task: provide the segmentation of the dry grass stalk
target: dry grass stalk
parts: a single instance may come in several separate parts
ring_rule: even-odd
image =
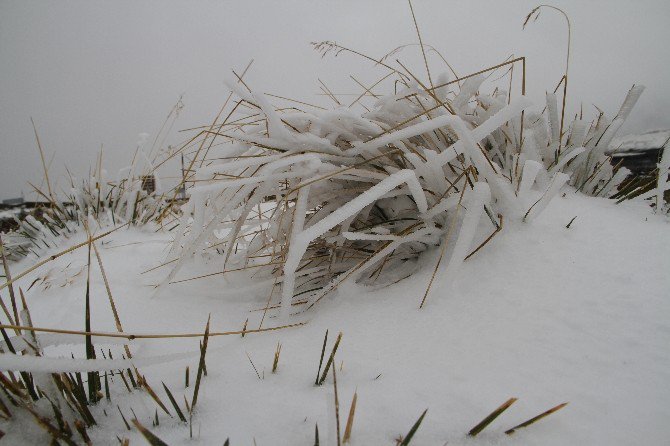
[[[274,355],[272,370],[272,373],[276,373],[278,367],[278,363],[281,351],[282,346],[278,341],[277,346]]]
[[[246,355],[251,365],[259,380],[261,380],[262,379],[250,356],[248,352],[245,352]]]
[[[104,283],[114,318],[117,330],[121,333],[124,331],[118,313],[111,291],[108,279],[103,266],[102,259],[95,243],[91,242],[93,248],[95,253]],[[124,345],[124,348],[127,358],[132,358],[132,356],[128,345]]]
[[[92,442],[86,431],[86,429],[85,424],[78,420],[77,419],[74,423],[76,429],[82,438],[82,439],[87,446],[91,446]]]
[[[565,70],[562,78],[563,84],[562,107],[559,135],[563,136],[564,123],[566,104],[568,81],[568,74],[570,58],[571,42],[571,25],[569,17],[562,9],[551,5],[541,5],[536,7],[527,15],[523,24],[523,29],[525,27],[533,15],[535,15],[535,21],[539,16],[541,8],[550,8],[562,14],[566,21],[568,34],[567,37],[567,44],[566,55]],[[559,147],[559,153],[560,151],[560,145]]]
[[[503,215],[498,213],[499,223],[495,227],[494,231],[479,245],[472,252],[466,256],[464,260],[468,259],[478,252],[480,250],[496,236],[503,228]]]
[[[428,409],[426,409],[417,420],[399,444],[399,446],[407,446],[410,444],[411,440],[420,426],[426,414]]]
[[[200,384],[205,363],[205,358],[209,336],[210,318],[208,315],[208,320],[206,325],[201,352],[198,369],[193,396],[192,402],[190,406],[191,415],[196,406]]]
[[[105,397],[108,402],[110,402],[111,401],[111,397],[109,388],[109,384],[108,375],[106,371],[104,376],[105,392]]]
[[[343,438],[343,442],[346,443],[350,440],[352,430],[356,407],[357,399],[357,392],[355,392],[352,400],[348,417],[344,434]]]
[[[41,415],[34,409],[27,405],[23,405],[23,408],[32,415],[37,425],[46,431],[52,438],[52,442],[58,443],[59,440],[64,442],[69,445],[76,446],[75,442],[71,440],[72,431],[68,428],[64,429],[58,428],[52,424],[48,418]]]
[[[169,412],[167,408],[152,388],[147,382],[145,377],[140,375],[136,371],[138,378],[141,377],[141,381],[140,385],[144,388],[159,406],[168,416],[172,417],[171,413]]]
[[[422,54],[427,74],[431,88],[433,88],[433,83],[428,63],[424,46],[419,28],[413,8],[411,0],[408,0],[409,5],[412,17],[415,27],[417,35],[419,40],[419,44]]]
[[[90,278],[91,256],[91,244],[92,246],[91,235],[86,224],[85,227],[88,239],[87,264],[87,275],[85,293],[85,332],[91,332],[91,318],[90,295]],[[98,393],[101,387],[100,385],[99,372],[88,372],[88,381],[89,399],[92,404],[99,400]],[[91,335],[85,336],[86,354],[86,359],[96,359],[95,349],[93,345]]]
[[[323,359],[325,354],[325,350],[327,342],[328,334],[328,329],[327,329],[325,334],[321,353],[320,358],[319,366],[317,372],[315,381],[315,385],[319,385],[319,377],[321,370],[322,365],[323,363]]]
[[[332,350],[325,367],[318,384],[319,385],[323,384],[327,376],[329,370],[332,364],[340,342],[343,334],[340,332],[335,342]]]
[[[505,434],[510,435],[514,433],[518,429],[526,427],[555,412],[561,409],[569,403],[567,402],[558,405],[530,419],[506,431],[505,430]]]
[[[43,169],[44,175],[48,190],[49,196],[49,202],[54,202],[55,200],[48,174],[48,169],[45,161],[44,152],[42,148],[36,127],[32,116],[30,119],[34,132],[38,148]]]
[[[340,425],[339,406],[339,402],[337,384],[336,371],[336,367],[333,367],[333,380],[334,394],[335,412],[336,434],[337,442],[337,446],[341,446]]]
[[[0,328],[4,329],[21,330],[37,332],[80,335],[85,336],[91,336],[115,338],[122,338],[130,340],[141,339],[158,339],[181,338],[195,338],[203,336],[202,333],[184,333],[162,334],[141,334],[100,332],[69,330],[61,329],[10,325],[4,324],[0,324]],[[274,327],[259,329],[249,329],[244,333],[258,333],[298,327],[307,324],[303,322]],[[229,331],[225,332],[213,332],[209,334],[210,337],[240,335],[243,331]]]
[[[2,306],[3,311],[8,320],[10,325],[16,325],[13,318],[8,309],[2,298],[2,296],[0,296],[0,306]]]
[[[468,435],[474,437],[482,431],[492,422],[515,402],[517,401],[517,398],[510,398],[485,418],[468,432]]]
[[[144,427],[136,418],[132,420],[133,423],[151,446],[168,446],[167,444],[145,427]]]
[[[184,415],[174,397],[172,393],[169,389],[165,384],[166,383],[162,382],[164,389],[178,416],[182,422],[187,422],[187,421]]]

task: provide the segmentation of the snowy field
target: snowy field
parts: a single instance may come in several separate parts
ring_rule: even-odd
[[[33,216],[4,211],[0,250],[0,444],[305,446],[670,445],[670,130],[669,115],[668,1],[561,0],[540,7],[530,0],[461,2],[368,0],[364,2],[210,2],[204,8],[175,1],[109,2],[72,0],[66,4],[0,1],[0,100],[8,111],[0,116],[0,199],[25,196],[45,203]]]
[[[312,445],[317,422],[322,444],[336,444],[333,374],[319,387],[314,385],[325,331],[329,330],[327,356],[339,331],[343,333],[335,361],[342,433],[354,391],[358,397],[350,444],[355,445],[393,445],[400,435],[405,435],[424,409],[429,409],[411,445],[467,445],[665,444],[670,436],[670,349],[670,256],[670,222],[639,201],[616,205],[610,200],[584,196],[567,187],[533,223],[512,222],[480,252],[465,262],[455,283],[437,282],[423,310],[418,308],[438,254],[423,256],[423,268],[410,278],[377,291],[358,286],[343,287],[306,313],[291,316],[289,323],[305,322],[303,326],[277,331],[210,338],[198,404],[192,419],[193,439],[189,439],[189,426],[178,421],[160,383],[165,382],[183,407],[183,396],[191,400],[199,356],[197,339],[144,339],[131,342],[134,360],[187,351],[186,357],[139,369],[173,414],[172,419],[158,409],[159,426],[152,428],[157,406],[144,391],[127,392],[117,375],[110,384],[111,402],[103,400],[91,409],[99,424],[88,432],[95,444],[118,444],[117,436],[130,438],[131,444],[145,444],[136,429],[127,432],[116,405],[130,421],[132,414],[168,444],[222,444],[229,436],[231,445]],[[155,297],[153,286],[165,278],[165,267],[142,274],[164,261],[171,235],[145,227],[119,230],[97,242],[123,327],[126,333],[200,333],[211,314],[211,332],[240,330],[248,317],[248,330],[259,326],[266,294],[231,293],[227,278],[218,276],[170,285]],[[83,330],[87,255],[85,246],[44,266],[19,282],[25,292],[35,326]],[[101,274],[91,268],[92,330],[116,332]],[[14,422],[2,444],[34,444],[43,440],[42,433]],[[511,396],[519,400],[476,438],[465,436],[472,427]],[[504,431],[564,401],[567,407],[508,437]],[[49,356],[84,356],[83,344],[46,348]],[[208,272],[206,259],[185,266],[176,281]],[[121,345],[95,338],[96,347],[112,350],[115,360],[124,352]],[[278,341],[282,346],[277,373],[270,373]],[[263,327],[280,326],[274,312],[269,312]],[[86,240],[82,233],[62,242],[61,248]],[[11,265],[16,272],[26,269],[34,260]],[[185,388],[185,367],[190,366],[190,388]]]

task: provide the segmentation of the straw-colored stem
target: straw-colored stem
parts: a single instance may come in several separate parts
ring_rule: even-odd
[[[555,412],[561,409],[569,403],[567,402],[558,405],[530,419],[506,431],[505,430],[505,434],[509,435],[513,434],[516,430],[521,428],[526,427]]]
[[[510,398],[485,418],[468,432],[468,435],[474,437],[482,431],[492,422],[515,402],[517,401],[517,398]]]
[[[112,294],[108,279],[103,266],[102,259],[95,243],[93,241],[91,244],[94,250],[103,279],[110,304],[113,314],[117,330],[121,333],[123,332],[123,328],[120,319]],[[133,357],[128,346],[124,344],[124,349],[126,354],[129,359]]]
[[[346,443],[350,440],[353,424],[355,413],[357,401],[357,392],[355,392],[352,400],[345,430],[343,438],[343,442]]]
[[[114,338],[121,338],[130,340],[141,339],[156,339],[179,338],[195,338],[202,337],[204,333],[174,333],[170,334],[144,333],[122,333],[100,332],[71,330],[17,325],[1,324],[0,328],[6,329],[61,334],[66,334]],[[265,332],[297,327],[306,325],[307,321],[298,323],[290,324],[274,327],[258,329],[253,329],[219,332],[210,332],[208,337],[224,336]]]
[[[31,123],[33,127],[37,145],[39,150],[41,161],[47,186],[50,199],[49,202],[54,202],[55,200],[51,186],[50,180],[48,174],[48,170],[47,166],[45,162],[44,153],[34,121],[32,117],[30,117]]]
[[[426,54],[421,35],[419,28],[413,8],[411,0],[408,0],[409,5],[412,17],[415,27],[416,31],[419,41],[419,43],[428,77],[432,89],[433,83],[430,71],[427,60]]]

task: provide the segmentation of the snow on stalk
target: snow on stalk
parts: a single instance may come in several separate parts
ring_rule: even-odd
[[[656,193],[656,212],[663,208],[665,191],[670,188],[670,182],[667,177],[670,173],[670,151],[667,150],[668,142],[667,140],[663,148],[663,152],[660,163],[658,165],[658,173]]]
[[[459,269],[472,246],[472,243],[477,231],[479,221],[484,211],[484,206],[490,202],[491,198],[491,192],[487,183],[482,182],[474,183],[474,187],[468,195],[465,205],[466,212],[461,223],[459,232],[448,263],[442,272],[439,280],[449,286],[453,283]],[[445,239],[444,243],[449,242]]]
[[[556,173],[553,178],[548,188],[538,201],[529,208],[524,217],[524,221],[529,222],[535,218],[545,209],[549,202],[560,190],[567,182],[569,179],[569,175],[562,173]]]

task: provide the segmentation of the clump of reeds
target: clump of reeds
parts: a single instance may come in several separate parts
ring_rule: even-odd
[[[14,217],[15,224],[11,231],[5,235],[5,249],[7,257],[15,260],[33,254],[37,257],[46,249],[55,247],[62,243],[61,239],[82,230],[84,222],[90,219],[96,221],[98,226],[121,225],[143,225],[153,221],[159,216],[173,215],[171,206],[183,197],[170,194],[163,190],[158,170],[165,162],[177,155],[170,149],[164,149],[163,145],[183,105],[180,99],[169,114],[150,147],[145,133],[141,135],[129,166],[121,169],[114,178],[104,169],[102,148],[95,164],[86,177],[78,179],[68,171],[68,185],[60,194],[50,178],[44,151],[36,127],[33,123],[37,145],[42,163],[45,187],[29,184],[41,204],[28,214],[20,218]]]
[[[147,155],[138,145],[138,155],[120,177],[110,180],[102,167],[102,156],[87,181],[73,180],[64,198],[58,198],[51,186],[41,144],[35,130],[48,189],[33,188],[48,204],[39,220],[31,216],[20,222],[19,230],[4,238],[2,251],[18,257],[57,245],[59,236],[80,230],[90,218],[117,226],[157,222],[178,224],[167,264],[172,268],[163,284],[169,284],[194,253],[219,258],[221,274],[253,268],[256,280],[253,289],[269,293],[265,311],[276,308],[286,317],[294,307],[308,310],[347,281],[377,286],[396,282],[416,272],[424,253],[440,247],[440,256],[425,294],[416,302],[423,306],[435,276],[453,280],[461,263],[484,247],[502,229],[503,221],[532,221],[567,182],[587,195],[610,196],[627,173],[611,165],[604,153],[644,89],[634,85],[613,120],[601,113],[591,122],[580,115],[567,124],[565,117],[569,55],[561,82],[563,92],[560,120],[556,93],[548,93],[544,110],[538,113],[525,96],[525,57],[514,58],[464,76],[441,73],[433,78],[415,15],[412,11],[426,72],[420,74],[404,65],[395,51],[376,59],[329,41],[313,44],[322,55],[349,53],[375,63],[375,68],[384,71],[373,86],[367,87],[348,106],[321,81],[322,92],[336,105],[331,109],[260,92],[243,81],[246,70],[229,83],[232,92],[211,124],[203,127],[179,149],[161,153],[162,161],[146,162],[160,146],[158,135]],[[96,423],[88,407],[110,397],[109,378],[117,373],[128,390],[141,387],[168,416],[172,412],[138,371],[129,368],[101,376],[99,371],[37,375],[22,371],[17,375],[0,373],[0,412],[10,420],[16,411],[25,411],[54,441],[74,442],[72,425],[87,444],[86,428]],[[180,185],[169,193],[158,195],[144,186],[159,165],[172,157],[185,155],[191,149]],[[203,337],[192,399],[184,412],[166,384],[163,388],[179,420],[190,424],[206,369],[205,358],[210,335],[244,334],[258,331],[245,327],[239,332],[210,333],[208,321]],[[322,373],[327,341],[326,332],[315,384],[323,384],[331,368],[337,392],[334,360],[342,335],[338,335]],[[12,353],[43,354],[35,336],[17,352],[13,343],[22,333],[11,339],[3,327],[4,346]],[[492,87],[486,81],[501,70],[508,70],[510,88]],[[96,361],[89,317],[84,334],[88,361]],[[512,403],[507,402],[469,432],[475,436]],[[10,326],[22,331],[13,295],[13,314],[2,304]],[[425,410],[399,443],[407,446],[425,418]],[[354,393],[343,441],[350,439],[357,397]],[[154,445],[163,443],[134,417],[130,420]],[[507,431],[511,433],[563,407],[558,406]],[[188,200],[178,213],[172,208],[185,186]],[[512,91],[514,66],[522,70],[519,93]],[[88,238],[89,266],[92,251],[105,273],[92,236]],[[276,372],[282,347],[278,344],[271,371]],[[290,107],[272,105],[269,98],[292,102]],[[123,333],[119,318],[115,318],[120,337],[136,338]],[[165,120],[170,128],[181,106]],[[7,271],[4,289],[25,273],[12,279]],[[118,407],[125,428],[132,429],[122,410]],[[84,387],[82,373],[88,373],[88,390]],[[108,281],[104,279],[110,301],[114,308]],[[160,423],[156,409],[153,425]],[[249,357],[257,377],[262,377]]]
[[[519,57],[452,80],[449,74],[431,75],[424,44],[420,43],[426,74],[415,73],[396,57],[399,49],[378,60],[330,41],[312,44],[322,55],[350,53],[372,62],[384,72],[375,86],[394,86],[383,95],[368,87],[348,106],[321,81],[321,88],[335,105],[330,109],[257,91],[243,80],[244,72],[228,83],[232,93],[211,125],[202,127],[193,141],[198,141],[184,179],[188,196],[167,263],[171,269],[161,286],[171,283],[184,264],[196,254],[218,254],[220,274],[253,268],[255,282],[250,291],[269,294],[266,309],[278,309],[285,318],[295,306],[304,312],[347,281],[377,286],[396,282],[414,273],[424,253],[441,245],[440,259],[420,305],[425,304],[433,279],[452,280],[462,262],[484,247],[502,228],[503,219],[529,221],[536,218],[566,183],[590,195],[609,196],[626,176],[626,171],[611,165],[604,152],[644,89],[634,85],[612,121],[602,113],[592,122],[580,115],[568,124],[565,114],[568,72],[561,77],[564,90],[560,119],[556,94],[548,93],[544,110],[539,114],[525,96],[525,58]],[[508,70],[510,90],[484,82],[501,70]],[[514,67],[521,68],[520,93],[512,92]],[[289,108],[271,104],[271,99],[293,102]],[[419,40],[421,36],[412,10]],[[492,235],[479,237],[483,230]]]

